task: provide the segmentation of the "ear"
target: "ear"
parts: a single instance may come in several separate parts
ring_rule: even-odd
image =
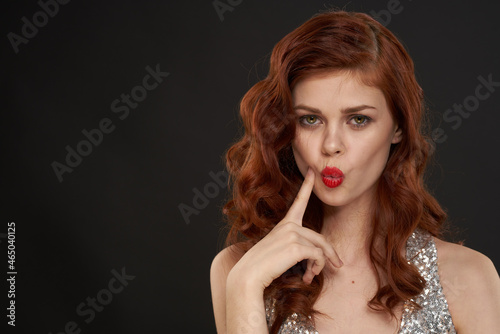
[[[394,144],[399,143],[402,139],[402,130],[398,125],[394,131],[393,137],[391,143]]]

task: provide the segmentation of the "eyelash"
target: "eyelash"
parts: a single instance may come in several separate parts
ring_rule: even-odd
[[[354,125],[357,129],[361,128],[365,126],[373,120],[369,117],[364,115],[354,115],[348,120],[351,121],[358,117],[362,117],[364,121],[363,123],[359,124],[351,124]],[[319,120],[318,116],[312,115],[305,115],[300,117],[299,121],[301,125],[308,127],[314,127],[320,125],[315,122],[315,124],[310,124],[305,120],[309,117],[313,117],[317,120]]]

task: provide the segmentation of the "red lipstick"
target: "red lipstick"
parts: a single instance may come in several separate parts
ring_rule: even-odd
[[[326,166],[323,170],[321,174],[322,175],[322,179],[325,185],[330,188],[334,188],[337,187],[343,182],[344,176],[343,172],[339,169],[335,167],[330,167]]]

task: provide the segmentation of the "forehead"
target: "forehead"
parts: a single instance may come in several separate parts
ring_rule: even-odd
[[[326,107],[330,108],[336,106],[341,107],[345,107],[352,104],[372,104],[381,107],[386,107],[386,101],[383,93],[379,88],[365,84],[362,75],[357,73],[344,71],[340,72],[332,72],[317,74],[304,78],[298,82],[292,90],[292,94],[294,105],[303,104],[307,104],[317,108]]]

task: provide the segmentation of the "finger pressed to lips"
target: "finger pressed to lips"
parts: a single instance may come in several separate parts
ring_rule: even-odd
[[[303,226],[302,221],[311,194],[314,186],[314,173],[312,169],[308,168],[305,178],[293,204],[291,206],[286,216],[286,220],[294,223],[299,226]],[[321,234],[307,228],[304,228],[299,230],[305,237],[307,239],[311,240],[314,246],[322,248],[325,254],[334,266],[338,268],[344,265],[333,248]]]
[[[310,284],[315,275],[318,275],[323,269],[328,261],[335,267],[340,268],[343,264],[331,244],[327,242],[324,236],[310,229],[302,227],[302,220],[311,194],[314,186],[314,171],[309,167],[307,173],[299,191],[284,220],[285,222],[284,227],[288,228],[291,236],[290,242],[292,240],[306,248],[300,247],[303,253],[300,257],[307,259],[307,269],[303,276],[304,283]]]
[[[296,197],[287,214],[287,218],[296,222],[297,224],[302,225],[302,221],[314,184],[314,173],[311,168],[309,168],[301,187]]]

